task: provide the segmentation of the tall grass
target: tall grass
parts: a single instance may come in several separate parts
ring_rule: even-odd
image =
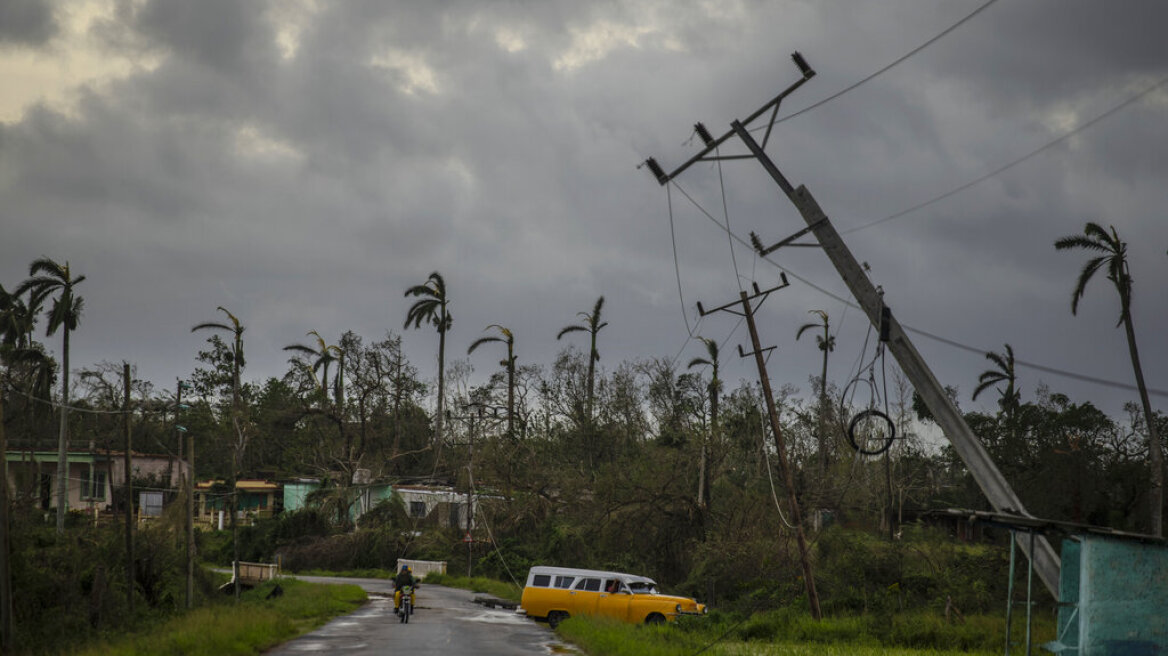
[[[560,624],[557,631],[590,654],[616,656],[642,654],[657,656],[691,655],[699,653],[732,656],[751,655],[854,654],[858,656],[900,654],[908,656],[939,654],[996,654],[1002,652],[1005,639],[1004,618],[992,616],[972,616],[957,624],[946,623],[944,619],[925,611],[901,613],[889,616],[865,615],[836,617],[817,621],[793,608],[738,618],[717,612],[703,618],[686,618],[662,627],[630,625],[603,618],[573,618]],[[1035,622],[1035,645],[1053,637],[1053,622],[1043,618]],[[1021,647],[1020,635],[1015,627],[1014,643]]]
[[[292,579],[278,579],[283,595],[266,600],[274,584],[267,584],[244,594],[238,607],[229,601],[211,606],[196,609],[184,615],[175,617],[149,629],[90,645],[75,653],[81,656],[169,656],[177,654],[188,656],[237,656],[258,654],[287,640],[317,628],[335,616],[350,612],[364,603],[367,598],[363,590],[356,585],[330,585],[314,584]]]

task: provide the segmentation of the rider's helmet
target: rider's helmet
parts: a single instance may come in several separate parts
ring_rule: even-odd
[[[402,573],[406,573],[410,572],[410,569],[408,565],[402,565],[401,571]]]

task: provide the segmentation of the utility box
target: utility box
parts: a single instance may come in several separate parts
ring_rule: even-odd
[[[1057,640],[1043,646],[1048,650],[1066,656],[1168,656],[1168,547],[1159,542],[1082,534],[1065,539],[1062,545]]]

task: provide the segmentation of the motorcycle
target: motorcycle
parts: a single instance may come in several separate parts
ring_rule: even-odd
[[[414,586],[407,585],[401,588],[401,597],[399,618],[401,623],[408,623],[413,612],[414,590]]]

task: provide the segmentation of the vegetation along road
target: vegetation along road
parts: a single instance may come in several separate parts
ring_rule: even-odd
[[[349,583],[360,585],[371,596],[371,602],[356,612],[336,619],[321,628],[266,653],[272,656],[292,656],[308,652],[353,655],[398,653],[419,655],[440,654],[447,656],[523,656],[566,652],[549,628],[508,610],[487,608],[474,602],[475,593],[431,584],[422,584],[417,593],[417,611],[408,624],[402,624],[393,613],[392,588],[388,580],[298,576],[302,580],[327,583]]]

